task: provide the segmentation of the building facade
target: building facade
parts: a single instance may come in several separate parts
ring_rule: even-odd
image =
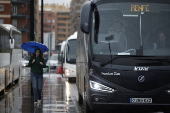
[[[50,10],[44,10],[43,13],[44,14],[43,21],[43,32],[46,33],[55,33],[56,29],[56,14]],[[39,23],[40,27],[39,28],[39,40],[41,43],[41,11],[39,11]]]
[[[78,18],[79,18],[82,5],[87,1],[89,0],[71,0],[70,5],[70,24],[71,22],[70,26],[71,30],[70,28],[70,34],[71,36],[74,32],[78,31],[78,22],[79,24]]]
[[[22,32],[22,41],[23,43],[28,41],[31,39],[29,38],[30,34],[29,31],[30,33],[30,5],[29,0],[21,0],[23,1],[17,0],[12,0],[11,3],[11,24],[15,26],[18,30]]]
[[[1,0],[0,3],[0,23],[3,24],[11,24],[11,10],[9,10],[11,7],[11,0]]]
[[[57,39],[56,37],[56,43],[60,43],[67,39],[70,35],[69,33],[70,31],[70,27],[69,18],[70,20],[69,12],[57,12],[56,15],[56,35]]]
[[[70,17],[69,14],[70,10],[67,4],[66,7],[63,3],[63,5],[53,4],[45,4],[44,7],[44,11],[51,10],[51,12],[55,13],[56,17],[55,18],[55,44],[56,46],[59,42],[60,43],[65,40],[70,36],[70,25],[69,21]],[[46,32],[46,29],[45,31],[46,27],[45,22],[44,23],[44,32]],[[44,18],[48,19],[45,16],[45,14],[44,14]],[[45,19],[44,21],[46,21]]]
[[[30,40],[30,0],[0,0],[0,23],[5,24],[11,24],[15,26],[18,30],[22,32],[22,43],[26,42]],[[34,0],[34,7],[35,23],[35,36],[39,35],[39,26],[39,17],[36,16],[40,14],[39,13],[38,7],[39,8],[38,4],[38,0]]]

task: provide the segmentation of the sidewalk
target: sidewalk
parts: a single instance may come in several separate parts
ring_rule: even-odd
[[[49,74],[44,74],[43,77],[43,84],[44,82],[42,97],[43,98],[42,102],[42,106],[38,107],[35,107],[34,104],[34,100],[32,96],[31,97],[31,92],[30,77],[27,78],[23,81],[11,91],[6,94],[4,98],[0,99],[0,113],[82,113],[82,111],[79,106],[77,102],[77,97],[78,99],[77,92],[77,88],[75,83],[73,84],[71,84],[66,81],[65,82],[65,78],[62,78],[61,75],[57,74],[50,74],[50,80],[49,78]]]

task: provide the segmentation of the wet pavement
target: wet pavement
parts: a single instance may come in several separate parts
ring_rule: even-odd
[[[21,77],[22,75],[22,77],[27,76],[30,74],[30,67],[22,67]]]
[[[31,97],[31,87],[30,76],[22,76],[22,81],[17,86],[7,93],[4,97],[0,99],[0,113],[82,113],[82,111],[78,104],[77,99],[77,88],[75,83],[71,84],[66,81],[66,79],[61,77],[61,75],[57,74],[50,74],[50,75],[46,73],[43,78],[43,84],[44,82],[42,97],[42,105],[40,106],[34,106],[34,100],[32,95]]]

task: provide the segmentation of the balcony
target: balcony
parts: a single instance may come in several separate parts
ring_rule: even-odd
[[[11,15],[11,17],[25,17],[23,18],[27,17],[30,18],[30,16],[28,15],[18,14],[16,15]]]
[[[21,17],[26,18],[26,17],[30,18],[29,11],[18,11],[17,13],[13,11],[12,12],[11,18],[12,17]]]

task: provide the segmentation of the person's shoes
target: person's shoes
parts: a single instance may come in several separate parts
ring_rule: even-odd
[[[35,107],[38,103],[38,101],[36,99],[34,102]]]
[[[41,104],[41,100],[38,100],[38,103]]]

